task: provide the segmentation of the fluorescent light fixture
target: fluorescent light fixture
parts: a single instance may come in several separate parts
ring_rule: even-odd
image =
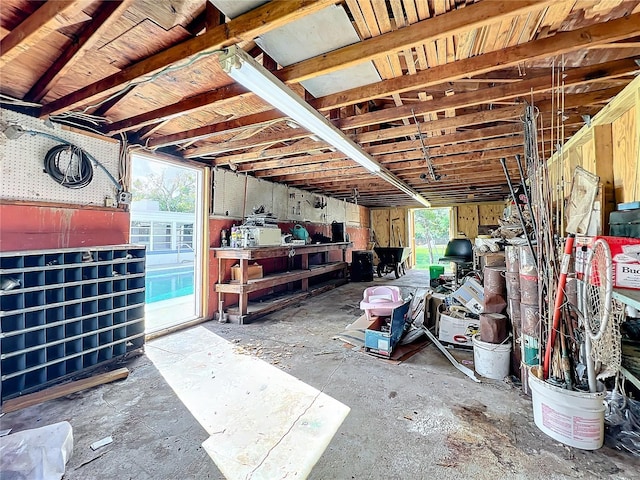
[[[330,144],[368,170],[373,173],[379,172],[381,167],[374,159],[318,112],[292,91],[288,87],[241,49],[236,46],[227,48],[225,53],[220,56],[219,60],[223,69],[230,77],[285,114],[312,134]]]
[[[219,58],[222,69],[237,82],[289,117],[295,122],[309,131],[312,135],[321,139],[356,162],[369,171],[376,174],[386,181],[426,206],[430,206],[429,202],[410,187],[387,170],[382,169],[381,165],[352,140],[296,94],[288,87],[243,50],[235,46],[230,46]]]

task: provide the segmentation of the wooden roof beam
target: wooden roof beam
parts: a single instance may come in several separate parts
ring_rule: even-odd
[[[483,89],[476,92],[468,92],[433,100],[351,116],[339,120],[339,126],[344,130],[353,129],[412,117],[414,113],[420,115],[439,112],[447,109],[472,107],[508,99],[522,97],[527,98],[531,95],[551,90],[553,87],[546,76],[523,80],[517,83],[507,84]],[[565,86],[586,84],[591,83],[596,79],[611,78],[629,74],[640,69],[632,59],[622,59],[603,64],[573,69],[568,73],[565,79]],[[214,145],[203,147],[201,151],[198,147],[188,150],[189,158],[196,157],[220,150]],[[445,122],[452,122],[446,126],[463,125],[457,120],[463,116],[433,121],[444,123],[438,124],[438,128],[444,128]],[[432,122],[421,122],[421,128],[430,129]],[[384,130],[380,130],[369,137],[376,139],[375,135],[384,135]],[[398,127],[408,134],[411,126]],[[520,109],[516,117],[522,113],[521,107],[507,107],[515,110]],[[358,142],[363,142],[364,133],[356,138]],[[159,146],[155,142],[150,142],[150,146]]]
[[[103,1],[94,17],[79,33],[63,51],[53,64],[32,87],[25,97],[28,101],[39,102],[75,64],[84,54],[88,50],[94,46],[102,36],[123,14],[131,5],[134,0],[118,0],[116,1]]]
[[[91,4],[91,1],[85,0],[50,0],[45,2],[32,14],[22,22],[8,34],[0,40],[0,67],[2,67],[39,42],[52,32],[59,21],[57,16],[75,7]]]
[[[517,118],[522,115],[523,106],[500,108],[449,118],[435,120],[428,122],[420,122],[420,129],[422,133],[427,134],[432,131],[440,130],[446,128],[456,128],[476,125],[484,123]],[[416,125],[411,125],[373,131],[356,135],[353,139],[360,143],[367,143],[409,136],[417,131]],[[229,142],[224,142],[193,148],[188,153],[194,157],[201,155],[201,151],[211,155],[235,149],[243,149],[255,144],[249,141],[233,145]],[[311,135],[305,131],[292,130],[289,138],[284,132],[279,140],[284,141],[300,138],[301,133],[306,136]],[[150,147],[164,146],[169,144],[167,136],[162,139],[156,139],[149,142]],[[183,138],[189,138],[185,134]]]
[[[69,110],[89,102],[98,97],[110,94],[141,77],[148,76],[178,62],[204,52],[211,52],[245,40],[249,40],[292,21],[316,12],[335,3],[335,0],[289,0],[280,2],[270,2],[234,19],[227,23],[211,29],[200,35],[182,42],[139,62],[133,64],[116,73],[58,99],[44,106],[41,111],[41,117]]]
[[[610,38],[628,38],[634,28],[638,28],[638,14],[631,17],[606,23],[606,28],[598,25],[569,32],[561,32],[552,37],[469,58],[430,68],[413,75],[399,77],[313,100],[311,105],[322,111],[389,95],[436,85],[469,76],[470,77],[510,66],[514,66],[532,57],[541,58],[579,49],[585,46],[609,41]],[[176,115],[180,113],[181,101],[165,109],[159,109],[125,120],[124,129],[136,128],[136,121],[144,121],[151,122],[163,115]],[[204,94],[192,98],[184,111],[191,111],[206,107],[218,100],[214,97],[209,98]],[[273,109],[270,119],[282,118],[282,114]],[[374,38],[381,39],[405,30],[406,28]],[[239,95],[241,92],[229,92],[228,96]],[[274,73],[278,76],[282,75],[284,69]],[[557,36],[559,40],[558,45],[553,41]],[[112,131],[122,127],[118,124]]]
[[[511,17],[542,9],[552,4],[553,0],[520,0],[516,2],[481,2],[412,24],[408,26],[341,48],[329,53],[320,55],[279,70],[276,74],[284,82],[298,82],[318,76],[330,73],[407,49],[445,37],[482,27],[499,21],[507,17]]]
[[[476,75],[511,66],[515,66],[524,61],[547,58],[574,51],[590,46],[633,37],[640,31],[640,13],[567,32],[559,32],[552,36],[469,58],[464,59],[423,70],[413,75],[407,75],[356,88],[320,98],[313,102],[314,107],[320,110],[358,103],[383,96],[424,88],[438,84]],[[496,2],[487,2],[488,7]]]
[[[527,97],[531,95],[551,90],[553,87],[547,78],[542,77],[524,80],[520,82],[482,89],[475,92],[468,92],[420,103],[376,111],[341,119],[339,128],[346,129],[358,128],[371,125],[399,120],[417,115],[423,115],[443,111],[450,108],[465,108],[520,97]],[[593,81],[593,78],[614,77],[627,74],[631,71],[639,71],[640,67],[631,59],[625,59],[599,65],[580,68],[570,71],[564,80],[565,86],[587,84]]]

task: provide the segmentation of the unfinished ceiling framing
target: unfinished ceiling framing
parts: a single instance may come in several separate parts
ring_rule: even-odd
[[[499,158],[507,158],[512,175],[519,177],[514,156],[523,152],[522,113],[526,101],[537,106],[540,147],[546,158],[638,74],[640,53],[640,0],[300,0],[246,1],[214,0],[47,1],[3,0],[0,9],[0,90],[5,107],[117,137],[125,133],[130,143],[339,198],[352,199],[356,190],[359,203],[368,206],[417,206],[414,199],[308,132],[231,79],[219,66],[219,50],[237,44],[332,122],[384,168],[435,206],[502,200],[508,193]],[[429,162],[437,175],[429,175]]]

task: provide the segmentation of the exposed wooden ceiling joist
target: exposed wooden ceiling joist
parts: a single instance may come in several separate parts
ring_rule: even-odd
[[[90,4],[92,0],[50,0],[45,2],[31,15],[24,20],[19,26],[14,29],[0,41],[0,68],[9,62],[16,58],[22,53],[44,39],[48,35],[51,33],[54,27],[60,26],[60,20],[59,16],[66,11],[75,9],[76,7]]]
[[[181,43],[130,66],[117,73],[93,83],[43,106],[40,116],[45,116],[74,108],[97,98],[103,97],[143,76],[148,76],[164,68],[204,52],[211,52],[239,42],[243,40],[249,40],[289,22],[318,11],[334,3],[334,0],[288,0],[281,2],[270,2],[222,25],[213,28],[200,35]]]

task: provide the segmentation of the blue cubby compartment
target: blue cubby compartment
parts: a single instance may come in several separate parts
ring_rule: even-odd
[[[6,358],[2,360],[2,376],[7,375],[24,370],[26,367],[26,359],[24,353],[17,353],[23,351],[25,348],[25,338],[24,334],[18,334],[14,335],[10,335],[1,339],[0,343],[1,349]]]
[[[113,307],[113,298],[111,297],[104,297],[106,298],[102,298],[98,299],[98,312],[103,312],[110,311]]]
[[[82,280],[88,280],[97,279],[98,277],[98,266],[94,265],[89,265],[91,266],[83,266],[82,269]]]
[[[69,286],[65,287],[65,301],[81,300],[82,296],[82,286],[80,285],[71,285],[73,286]]]
[[[0,369],[3,374],[3,376],[22,371],[26,368],[26,359],[25,355],[19,355],[3,359],[0,363]],[[25,389],[25,374],[18,374],[2,381],[2,395],[7,396],[19,393]]]
[[[99,317],[96,316],[92,317],[86,318],[82,320],[82,333],[86,333],[95,332],[98,328],[98,318]]]
[[[58,361],[46,367],[47,373],[47,381],[51,381],[61,377],[66,374],[66,366],[64,361]],[[47,348],[47,361],[51,361],[50,360],[49,350],[54,348],[58,351],[63,352],[58,356],[56,356],[53,360],[63,357],[64,347],[65,345],[61,344],[54,347]]]
[[[140,304],[144,304],[145,300],[145,295],[144,291],[140,291],[140,292],[131,293],[127,295],[127,305],[130,306]]]
[[[60,321],[64,319],[64,307],[61,306],[57,307],[50,307],[45,310],[45,323],[49,325]]]
[[[45,266],[49,266],[62,265],[64,262],[64,258],[63,254],[59,253],[52,253],[48,254],[45,254],[44,258]]]
[[[0,340],[0,344],[3,355],[7,355],[12,353],[22,351],[25,347],[25,343],[26,339],[24,333],[16,334],[8,335]],[[3,375],[11,371],[2,370]]]
[[[78,317],[81,316],[81,312],[82,308],[79,302],[74,304],[64,306],[64,319],[66,320],[70,320]]]
[[[81,353],[82,349],[82,339],[76,339],[78,340],[69,341],[65,342],[65,357],[73,357],[71,358],[67,358],[65,362],[65,366],[67,374],[71,373],[76,372],[82,369],[82,355],[74,355]]]
[[[112,274],[113,270],[111,264],[108,264],[104,265],[98,265],[98,278],[102,279],[105,278],[111,279],[113,276]]]
[[[26,373],[25,376],[25,388],[32,388],[46,382],[46,367],[41,367]],[[45,362],[46,354],[45,349],[40,349],[26,353],[26,367],[27,369],[41,365]]]
[[[33,255],[28,255],[24,257],[24,267],[26,268],[37,267],[41,267],[45,265],[45,256],[42,254],[37,254]]]
[[[27,329],[32,328],[41,327],[36,330],[25,332],[25,344],[27,348],[44,344],[45,342],[45,326],[44,311],[36,311],[34,312],[27,312],[25,315],[25,323]]]
[[[113,314],[111,313],[105,313],[98,315],[98,328],[101,329],[111,327],[113,324]]]
[[[114,260],[127,258],[128,252],[127,250],[123,249],[115,249],[117,250],[113,250],[113,258]]]
[[[5,312],[9,312],[19,310],[24,308],[24,293],[19,290],[9,290],[11,291],[0,292],[0,311]]]
[[[113,341],[118,343],[113,344],[113,355],[116,356],[124,355],[126,352],[126,327],[121,327],[113,330]]]
[[[63,258],[63,262],[65,265],[69,265],[78,264],[82,263],[83,252],[81,251],[76,251],[74,252],[68,252],[64,253]]]
[[[111,280],[102,280],[98,282],[98,295],[102,295],[111,294],[113,291],[113,285]]]
[[[41,271],[30,271],[24,273],[24,285],[23,283],[24,288],[28,288],[40,286],[45,286],[45,278],[44,271],[40,270]]]
[[[118,325],[123,323],[126,322],[126,311],[122,310],[122,311],[113,312],[113,325]]]
[[[99,262],[112,261],[113,259],[113,251],[111,250],[100,250],[96,252],[97,254],[97,261]]]
[[[58,285],[64,283],[64,271],[60,268],[53,268],[55,269],[46,270],[44,271],[45,279],[45,285]]]
[[[64,269],[64,281],[68,283],[69,282],[77,282],[82,280],[82,268],[80,267],[73,267],[69,268]]]
[[[45,301],[47,305],[59,303],[64,301],[64,290],[61,286],[56,288],[48,288],[45,292]]]
[[[112,275],[116,278],[120,276],[123,276],[127,274],[127,269],[128,263],[114,263],[113,266],[113,271]]]
[[[25,313],[16,313],[14,314],[0,317],[0,321],[1,331],[6,334],[8,333],[20,331],[25,328]],[[3,343],[3,347],[2,352],[6,352],[10,350],[5,350],[5,344]]]
[[[79,335],[82,333],[82,321],[78,320],[78,321],[67,322],[64,326],[65,330],[65,340]]]
[[[6,271],[0,274],[0,284],[2,284],[4,289],[2,292],[18,291],[24,288],[24,273],[20,272],[8,272]]]
[[[113,297],[113,308],[116,309],[122,308],[126,306],[126,295],[124,294],[120,294],[122,295],[117,295]]]
[[[128,290],[137,289],[145,287],[145,280],[143,276],[139,276],[137,277],[128,278],[127,281],[127,286]]]
[[[0,257],[0,269],[7,269],[7,270],[23,268],[24,266],[24,256],[7,256],[5,257]]]
[[[144,259],[145,257],[145,252],[146,252],[145,248],[132,248],[127,251],[127,253],[131,258],[138,259]]]
[[[82,340],[83,344],[83,351],[93,350],[82,356],[83,366],[85,368],[90,367],[94,365],[98,362],[98,351],[94,350],[98,345],[98,334],[84,336]]]
[[[127,284],[126,279],[122,278],[123,279],[114,279],[113,284],[113,292],[122,292],[126,291],[127,287]]]
[[[130,274],[135,274],[144,273],[145,269],[144,259],[135,259],[133,260],[129,260],[127,269]]]
[[[25,308],[28,308],[45,305],[45,294],[44,290],[39,290],[35,291],[27,292],[24,295]]]
[[[113,347],[111,346],[106,346],[108,347],[103,347],[98,350],[98,356],[97,361],[100,362],[104,361],[109,360],[113,357]],[[100,343],[102,342],[99,339]]]
[[[84,299],[94,297],[98,295],[98,287],[97,283],[87,283],[82,285],[82,298]]]

